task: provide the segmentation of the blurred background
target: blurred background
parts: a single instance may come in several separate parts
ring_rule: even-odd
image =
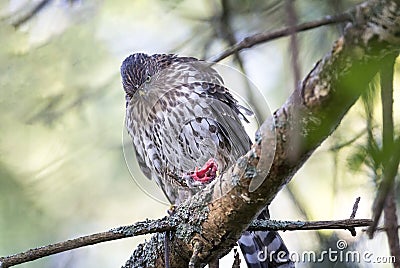
[[[192,1],[186,0],[110,1],[82,0],[1,0],[0,6],[0,257],[40,246],[114,228],[148,218],[153,219],[165,216],[168,207],[140,189],[126,165],[123,148],[125,102],[119,74],[120,65],[123,59],[134,52],[157,53],[172,53],[206,59],[216,55],[235,42],[251,34],[279,29],[288,25],[288,7],[284,1],[274,0],[237,1],[221,0]],[[338,130],[324,143],[273,202],[270,209],[272,218],[284,220],[331,220],[349,218],[356,197],[361,196],[361,201],[356,218],[369,218],[376,185],[373,175],[363,163],[362,149],[366,139],[366,119],[364,105],[359,101],[346,116]],[[272,111],[282,105],[295,86],[292,49],[289,36],[254,47],[222,61],[247,75],[264,95]],[[124,264],[138,243],[144,242],[145,236],[104,243],[56,255],[19,266],[24,267],[119,267]],[[335,250],[337,239],[345,239],[352,250],[369,251],[381,256],[389,256],[385,234],[379,232],[372,241],[359,229],[357,237],[353,238],[348,231],[286,232],[282,235],[289,249],[297,252],[326,250],[329,246]],[[318,28],[297,35],[298,71],[303,78],[317,61],[327,53],[344,28],[342,24]],[[360,2],[347,0],[327,1],[295,1],[296,23],[310,21],[338,13]],[[335,264],[321,264],[299,263],[299,267],[391,267],[387,265],[346,263],[340,262]],[[252,108],[261,111],[263,104],[253,99]],[[226,257],[222,267],[231,267],[232,259]],[[374,112],[379,120],[379,101]],[[374,121],[377,133],[380,121]],[[131,168],[132,173],[140,171]]]

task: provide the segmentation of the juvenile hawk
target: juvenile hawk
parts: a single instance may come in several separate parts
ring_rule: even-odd
[[[156,181],[170,202],[175,205],[190,197],[216,176],[218,172],[222,173],[250,149],[251,142],[241,122],[249,111],[240,105],[224,85],[223,80],[214,68],[209,64],[191,57],[180,57],[169,54],[146,55],[140,52],[126,58],[121,67],[122,84],[126,94],[126,126],[133,142],[140,168],[147,177]],[[285,259],[281,259],[275,254],[263,261],[257,258],[260,251],[288,252],[279,235],[275,231],[256,232],[244,232],[239,241],[244,256],[249,267],[294,267],[293,263]],[[257,217],[262,218],[268,217],[266,209]]]

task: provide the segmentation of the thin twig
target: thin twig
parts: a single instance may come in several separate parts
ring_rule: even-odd
[[[357,211],[358,210],[358,206],[361,198],[359,197],[357,197],[355,202],[353,206],[352,212],[350,218],[350,219],[354,219]]]
[[[174,223],[166,218],[151,221],[149,220],[139,222],[129,226],[123,226],[104,232],[84,236],[57,243],[28,250],[24,252],[4,257],[0,257],[0,268],[4,268],[27,262],[73,249],[100,243],[129,237],[152,233],[161,232],[174,229]]]
[[[360,197],[357,197],[355,202],[353,206],[352,212],[350,216],[350,219],[354,219],[357,211],[358,210],[358,206],[360,201]],[[353,237],[357,236],[356,235],[356,231],[354,227],[349,227],[348,229]]]
[[[229,46],[234,46],[237,42],[231,22],[232,21],[231,16],[229,1],[225,0],[221,1],[222,8],[222,12],[220,20],[221,27],[221,36],[228,42]],[[245,92],[247,99],[251,104],[257,119],[263,120],[264,116],[261,108],[259,107],[257,99],[254,95],[248,79],[247,78],[242,81],[244,82],[246,91]],[[247,73],[245,67],[243,59],[238,51],[234,53],[234,57],[238,65],[241,72],[247,77]]]
[[[0,258],[0,267],[3,268],[10,267],[15,265],[24,263],[55,254],[77,248],[81,247],[95,244],[107,241],[110,241],[126,237],[126,235],[114,233],[110,231],[107,232],[94,234],[73,239],[57,243],[28,250],[24,252],[9,256]]]
[[[19,18],[15,21],[11,23],[15,28],[17,28],[21,26],[21,25],[25,23],[37,14],[53,0],[43,0],[39,2],[33,7],[25,14]]]
[[[328,1],[329,6],[330,5],[334,12],[334,14],[339,14],[343,9],[343,0],[334,0],[332,1]],[[344,23],[339,23],[336,25],[339,35],[342,35],[344,31],[344,27],[345,27]]]
[[[294,81],[294,88],[296,88],[301,79],[300,74],[300,70],[298,58],[299,56],[299,47],[297,37],[297,33],[295,27],[298,21],[297,16],[297,14],[294,5],[294,0],[286,0],[286,10],[288,15],[287,18],[287,23],[290,30],[290,40],[291,56],[292,66]]]
[[[240,264],[241,262],[239,253],[237,249],[238,248],[234,248],[234,261],[232,267],[233,268],[240,268]]]
[[[336,144],[332,146],[327,150],[329,151],[338,151],[352,144],[364,135],[365,135],[366,131],[365,129],[359,132],[359,133],[349,140],[342,143]]]
[[[290,35],[293,30],[296,32],[300,32],[326,25],[344,22],[351,21],[351,16],[347,13],[337,15],[333,16],[327,16],[319,20],[303,23],[296,26],[294,28],[288,27],[272,32],[260,33],[249,36],[224,51],[218,55],[209,59],[209,61],[218,62],[227,57],[233,54],[238,51],[251,47],[255,45],[263,43],[282,37]]]
[[[384,227],[377,227],[375,231],[377,232],[381,232],[385,231],[386,233],[387,229],[387,228],[383,226]],[[364,232],[368,232],[368,230],[369,229],[365,228],[360,231]],[[396,230],[400,229],[400,225],[398,225],[397,227],[396,225]]]
[[[369,226],[373,221],[369,219],[344,219],[346,220],[322,221],[310,221],[306,222],[300,221],[285,221],[263,220],[256,220],[252,222],[249,226],[247,230],[252,231],[262,231],[266,230],[285,231],[311,230],[330,229],[348,229],[352,227],[360,227]]]

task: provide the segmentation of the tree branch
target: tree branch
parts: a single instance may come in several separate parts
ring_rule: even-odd
[[[13,21],[12,24],[15,28],[19,28],[21,25],[25,23],[39,13],[44,8],[49,4],[50,4],[52,0],[41,0],[32,7],[23,15],[18,18],[16,19],[18,20]]]
[[[288,15],[287,18],[287,24],[290,30],[290,43],[292,68],[294,81],[294,88],[298,87],[297,86],[300,81],[301,77],[300,78],[301,73],[299,65],[299,43],[297,39],[297,34],[296,29],[295,27],[298,21],[297,16],[297,14],[295,8],[295,4],[294,0],[286,0],[285,3],[286,7],[286,11]]]
[[[247,37],[227,49],[216,56],[209,59],[209,61],[218,62],[227,57],[235,53],[244,49],[253,47],[253,46],[283,37],[291,35],[294,32],[300,32],[316,28],[327,25],[339,23],[347,22],[351,21],[351,17],[348,13],[345,13],[332,16],[327,16],[321,19],[309,22],[303,23],[293,27],[289,26],[277,31],[262,33],[255,34]]]
[[[156,220],[148,220],[135,223],[135,224],[114,228],[108,231],[84,236],[53,244],[48,245],[5,257],[0,257],[0,268],[5,268],[24,263],[55,254],[82,247],[109,241],[137,236],[154,233],[161,233],[167,231],[176,231],[179,224],[173,217],[166,217]],[[286,231],[307,230],[330,229],[347,229],[357,227],[367,227],[373,222],[369,219],[343,219],[345,220],[325,221],[289,221],[267,220],[256,220],[251,223],[248,228],[249,231],[265,230]]]
[[[31,261],[44,257],[66,251],[103,242],[135,236],[159,232],[163,232],[168,230],[172,230],[176,227],[177,223],[166,217],[162,219],[150,221],[148,220],[136,223],[132,225],[116,228],[108,231],[85,236],[37,248],[28,250],[28,251],[4,257],[0,257],[0,268],[4,268]]]
[[[85,246],[91,245],[107,241],[123,238],[124,236],[120,234],[116,235],[109,231],[108,232],[100,233],[81,237],[53,244],[47,246],[43,246],[38,248],[31,249],[25,252],[12,255],[5,257],[0,257],[0,268],[5,268],[35,260],[44,257]]]
[[[247,230],[252,231],[262,231],[266,230],[285,231],[315,230],[330,229],[345,229],[349,230],[351,228],[369,226],[373,221],[369,219],[346,219],[344,220],[322,221],[286,221],[264,220],[256,220],[252,222],[249,226]]]
[[[357,197],[355,202],[353,206],[352,212],[350,216],[350,219],[354,219],[357,211],[358,210],[358,206],[361,198],[359,197]],[[350,231],[350,232],[352,236],[356,236],[356,231],[354,227],[351,227],[347,229]]]
[[[224,38],[230,46],[234,46],[237,41],[234,32],[231,21],[232,21],[230,12],[231,8],[228,0],[221,1],[222,8],[222,12],[220,20],[220,36]],[[248,79],[244,79],[244,84],[246,89],[245,92],[247,99],[252,105],[256,118],[265,118],[265,116],[257,103],[256,99],[251,89]],[[239,68],[241,72],[247,76],[243,58],[238,51],[233,53],[236,60]]]

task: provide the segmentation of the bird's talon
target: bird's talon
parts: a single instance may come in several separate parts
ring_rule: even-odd
[[[169,209],[167,211],[168,215],[171,216],[175,213],[176,207],[175,205],[171,205]]]

